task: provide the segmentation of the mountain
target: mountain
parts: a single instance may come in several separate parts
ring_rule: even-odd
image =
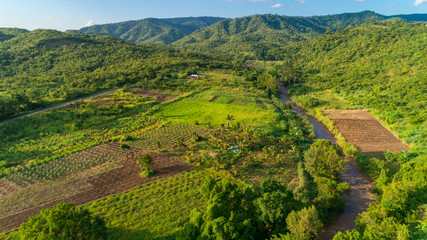
[[[427,143],[425,126],[427,113],[425,106],[427,87],[427,70],[426,66],[427,58],[427,28],[424,24],[399,21],[386,21],[338,31],[332,34],[325,34],[315,39],[290,46],[282,55],[288,54],[294,59],[293,63],[302,71],[300,81],[304,86],[299,94],[304,96],[304,92],[316,92],[331,89],[332,93],[346,99],[346,103],[378,113],[378,117],[411,146],[411,151],[420,151],[427,153]],[[302,105],[323,104],[311,98],[300,101]]]
[[[28,32],[29,31],[25,29],[15,28],[0,28],[0,42],[3,41],[10,39],[20,34]]]
[[[255,15],[246,17],[231,19],[227,19],[197,31],[173,43],[174,46],[188,49],[204,51],[218,51],[248,53],[252,53],[255,51],[263,51],[264,48],[269,48],[283,46],[293,42],[311,39],[324,33],[329,29],[333,31],[350,26],[357,26],[362,24],[385,19],[385,17],[370,11],[366,11],[358,13],[349,13],[334,15],[307,17],[294,17],[274,15],[269,14],[265,15]]]
[[[400,18],[407,21],[416,21],[427,22],[427,14],[405,14],[407,15],[401,14],[403,15],[395,15],[387,17],[388,18]]]
[[[89,34],[110,35],[126,41],[139,44],[146,43],[168,44],[182,38],[198,29],[208,26],[224,19],[219,17],[187,17],[183,18],[173,18],[163,19],[149,18],[141,20],[99,25],[83,28],[72,32],[77,32]]]
[[[108,36],[102,36],[59,32],[54,30],[37,30],[19,34],[13,38],[0,42],[0,119],[8,118],[28,111],[91,94],[106,89],[114,88],[142,80],[164,76],[171,73],[187,72],[191,69],[201,69],[207,66],[215,68],[222,63],[219,56],[211,57],[196,53],[190,53],[184,50],[177,50],[170,47],[158,45],[147,45],[141,46],[127,43],[119,39]]]

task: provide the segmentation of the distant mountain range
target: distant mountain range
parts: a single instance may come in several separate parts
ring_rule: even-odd
[[[117,23],[98,25],[82,28],[82,29],[69,32],[77,32],[89,34],[108,35],[116,37],[126,41],[141,44],[153,43],[160,44],[169,44],[180,39],[185,36],[190,34],[196,30],[208,26],[224,19],[219,17],[186,17],[184,18],[174,18],[162,19],[150,18],[134,21],[128,21]]]
[[[195,17],[158,19],[154,18],[93,26],[71,31],[90,34],[109,35],[120,38],[126,41],[138,44],[168,44],[176,47],[202,51],[216,51],[253,54],[255,50],[261,50],[265,48],[280,47],[291,43],[314,38],[328,31],[335,31],[340,28],[345,28],[349,26],[356,26],[373,22],[399,18],[408,21],[427,21],[427,14],[418,14],[386,16],[370,11],[310,17],[295,17],[266,14],[262,15],[255,15],[231,19],[226,19],[218,17]]]

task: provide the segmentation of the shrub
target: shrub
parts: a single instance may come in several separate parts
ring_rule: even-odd
[[[126,144],[121,144],[120,147],[121,151],[122,150],[130,149],[130,146]]]
[[[155,174],[155,170],[151,169],[147,169],[140,173],[140,175],[147,178],[150,177]]]
[[[75,240],[82,239],[107,239],[107,230],[104,221],[96,216],[92,216],[90,212],[83,208],[74,206],[73,203],[59,203],[58,205],[50,209],[42,209],[38,215],[30,217],[28,222],[21,224],[18,235],[20,239],[24,240],[27,239],[71,239]]]
[[[152,166],[154,164],[152,158],[149,154],[144,154],[138,158],[137,163],[142,169],[146,171],[149,170],[150,166]]]
[[[302,239],[314,239],[317,235],[323,224],[321,222],[318,217],[316,207],[312,206],[308,208],[304,208],[297,212],[293,211],[289,214],[286,220],[288,227],[289,231],[297,238]]]
[[[304,157],[305,165],[306,169],[312,176],[317,177],[324,177],[334,179],[336,174],[344,169],[344,159],[338,155],[337,151],[331,143],[327,140],[321,139],[312,144],[309,149],[305,152]]]

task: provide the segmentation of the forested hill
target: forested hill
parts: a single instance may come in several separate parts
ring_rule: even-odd
[[[208,26],[224,19],[219,17],[186,17],[184,18],[172,18],[164,19],[150,18],[134,21],[128,21],[117,23],[98,25],[83,28],[79,30],[70,32],[78,32],[90,34],[107,35],[113,36],[129,42],[137,43],[138,44],[145,43],[168,44],[182,38],[198,29]]]
[[[274,47],[284,46],[292,42],[311,39],[324,33],[329,29],[333,31],[339,28],[345,28],[349,26],[357,26],[364,23],[368,23],[385,19],[383,16],[370,11],[366,11],[358,13],[348,13],[335,15],[306,17],[294,17],[274,15],[256,15],[245,17],[225,20],[199,30],[189,35],[174,43],[172,45],[184,48],[203,51],[210,51],[208,50],[247,53],[253,53],[258,50],[257,55],[261,55],[264,50]]]
[[[36,30],[30,32],[22,33],[8,40],[0,42],[0,119],[8,118],[27,111],[90,94],[103,89],[110,89],[141,80],[165,76],[171,73],[184,73],[196,69],[211,67],[219,68],[224,64],[219,57],[210,57],[200,54],[187,52],[183,50],[176,50],[165,46],[151,45],[137,46],[109,36],[102,36],[66,33],[52,30]]]
[[[427,90],[427,70],[426,66],[427,58],[427,25],[418,23],[409,23],[402,21],[386,21],[338,31],[332,34],[325,34],[313,40],[299,43],[283,49],[282,56],[295,59],[296,68],[302,71],[300,79],[300,95],[329,90],[340,99],[345,98],[348,105],[369,109],[376,113],[378,117],[411,146],[412,151],[427,152],[427,143],[425,138],[426,104],[425,94]],[[306,105],[312,107],[323,102],[312,96],[301,98],[301,102]]]
[[[0,28],[0,42],[3,41],[10,39],[22,33],[24,33],[28,32],[28,30],[17,28]]]

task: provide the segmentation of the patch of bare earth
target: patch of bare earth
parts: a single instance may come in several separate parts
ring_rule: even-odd
[[[373,157],[381,158],[383,153],[389,151],[393,152],[403,150],[407,150],[410,148],[400,140],[391,132],[387,129],[374,117],[366,110],[325,110],[324,112],[327,117],[334,121],[337,128],[343,135],[348,142],[356,146],[360,152]]]
[[[137,157],[142,154],[145,150],[133,148],[127,156],[112,163],[107,163],[50,181],[41,182],[21,189],[8,190],[8,194],[0,195],[0,232],[8,231],[18,227],[22,223],[27,221],[30,216],[38,214],[41,209],[55,206],[60,202],[73,202],[77,205],[85,204],[110,195],[126,191],[143,184],[177,174],[189,169],[191,166],[184,163],[176,157],[166,155],[161,153],[149,152],[155,162],[153,168],[156,172],[151,178],[145,178],[139,175],[141,170],[136,163]],[[6,180],[2,179],[1,186],[9,186]]]
[[[151,97],[152,98],[154,98],[162,102],[171,100],[177,97],[177,96],[166,94],[158,93],[153,90],[147,90],[139,88],[132,88],[134,89],[129,89],[125,91],[130,92],[134,94]]]

